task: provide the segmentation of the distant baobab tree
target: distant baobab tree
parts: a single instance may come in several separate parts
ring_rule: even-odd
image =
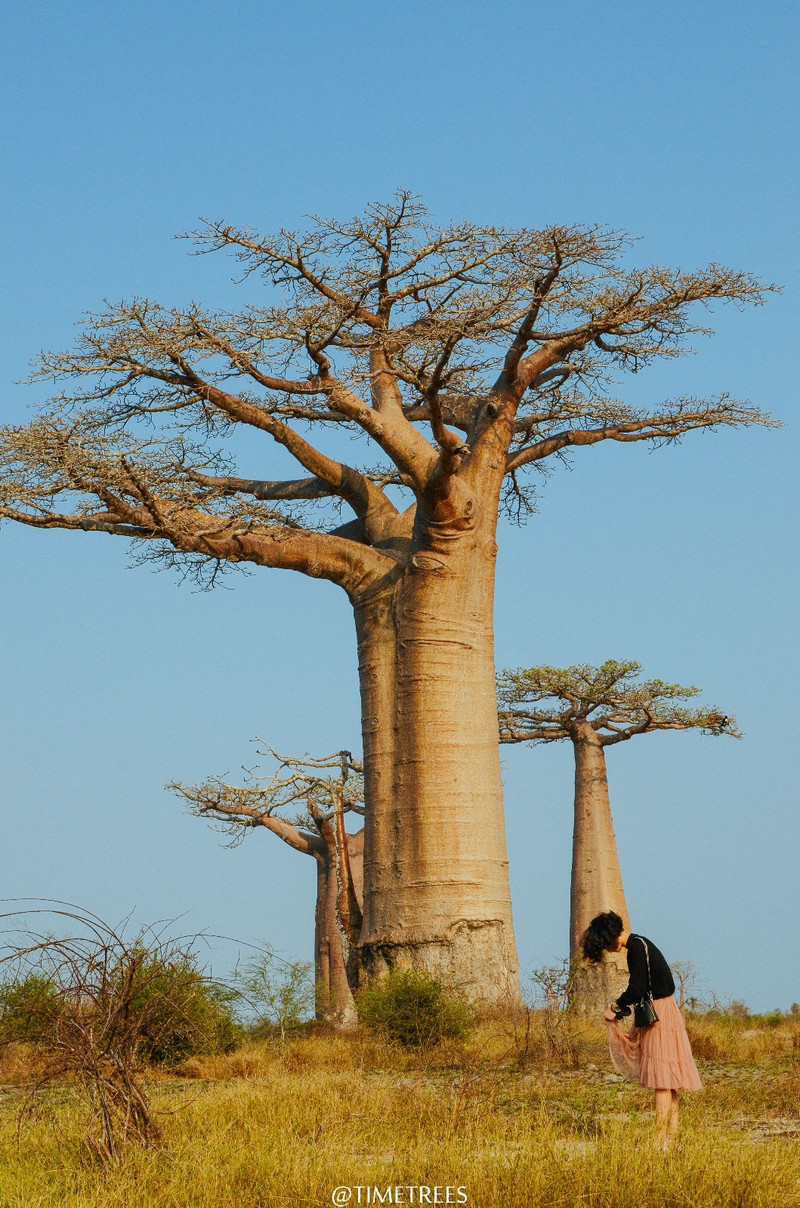
[[[190,787],[174,781],[169,786],[188,802],[191,813],[216,821],[239,843],[253,826],[266,828],[296,850],[315,858],[317,866],[317,888],[315,922],[316,1017],[340,1028],[356,1024],[353,991],[358,983],[357,941],[362,925],[363,881],[363,828],[352,834],[345,831],[344,816],[350,812],[363,815],[363,768],[346,750],[323,758],[281,756],[270,748],[259,753],[271,756],[276,765],[271,775],[249,769],[244,787],[236,786],[217,776]]]
[[[533,489],[525,474],[603,442],[673,444],[692,430],[771,424],[758,408],[724,393],[708,400],[685,395],[647,407],[614,398],[615,379],[681,353],[693,333],[704,332],[713,302],[761,303],[768,288],[750,275],[713,264],[695,271],[632,265],[627,235],[595,225],[513,229],[469,222],[438,226],[414,195],[404,192],[348,221],[312,218],[306,230],[264,235],[215,220],[193,234],[196,251],[232,253],[246,294],[242,310],[164,306],[144,298],[120,302],[90,316],[75,348],[43,356],[35,378],[58,391],[29,424],[0,429],[0,516],[35,528],[104,533],[133,542],[142,560],[176,565],[208,582],[231,563],[291,570],[336,584],[354,607],[361,695],[365,784],[365,898],[358,952],[364,978],[397,966],[413,966],[459,984],[475,998],[497,1003],[519,995],[518,961],[512,923],[495,698],[493,603],[499,517],[529,511]]]
[[[570,909],[570,959],[574,980],[573,1001],[582,1008],[592,1009],[615,998],[628,979],[624,954],[609,956],[601,966],[579,968],[581,938],[593,916],[612,909],[622,917],[626,931],[630,925],[610,806],[605,750],[637,735],[657,731],[698,729],[707,734],[741,737],[734,718],[711,706],[689,708],[683,703],[699,695],[700,688],[639,678],[641,669],[639,662],[606,660],[599,668],[583,664],[562,668],[546,666],[504,671],[497,679],[501,743],[571,741],[575,760],[574,822]],[[639,817],[638,824],[646,827],[646,818]]]

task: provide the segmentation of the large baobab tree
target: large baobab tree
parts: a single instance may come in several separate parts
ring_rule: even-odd
[[[629,266],[626,237],[598,226],[513,230],[468,223],[437,228],[416,199],[404,193],[348,222],[314,219],[306,231],[267,235],[211,222],[195,235],[199,251],[227,250],[238,260],[247,290],[263,280],[269,293],[235,313],[133,300],[91,315],[76,348],[42,357],[38,377],[58,383],[59,393],[30,425],[6,429],[0,436],[0,514],[33,527],[102,532],[134,541],[145,558],[165,559],[211,577],[229,562],[288,569],[332,582],[347,593],[355,614],[362,709],[366,801],[364,922],[358,951],[365,976],[399,963],[431,970],[492,1001],[518,991],[498,751],[492,616],[499,513],[526,507],[526,471],[603,441],[670,443],[691,430],[769,423],[755,407],[724,394],[710,401],[686,396],[645,408],[627,405],[610,394],[615,375],[679,353],[714,301],[761,302],[766,288],[749,275],[713,265],[695,272]],[[349,435],[354,458],[368,450],[362,465],[345,459]]]
[[[706,734],[740,737],[734,718],[713,706],[687,707],[685,702],[699,695],[699,687],[641,679],[639,662],[608,660],[598,668],[583,664],[561,669],[547,666],[505,671],[498,679],[500,738],[502,743],[571,741],[575,763],[574,818],[570,904],[570,959],[574,980],[574,1002],[590,1010],[613,999],[628,979],[625,955],[609,956],[601,966],[580,967],[580,940],[591,919],[599,913],[613,909],[623,918],[625,929],[630,928],[610,804],[605,750],[637,735],[657,731],[698,729]]]
[[[215,775],[200,784],[187,786],[175,781],[170,786],[188,803],[191,813],[214,821],[239,844],[253,827],[265,827],[295,850],[315,858],[317,869],[314,954],[317,1017],[336,1027],[349,1027],[358,1022],[352,993],[358,986],[356,946],[362,923],[363,887],[363,828],[352,834],[345,830],[345,815],[350,812],[363,815],[363,770],[347,750],[322,758],[281,756],[267,747],[275,765],[270,775],[248,769],[244,786],[236,786]]]

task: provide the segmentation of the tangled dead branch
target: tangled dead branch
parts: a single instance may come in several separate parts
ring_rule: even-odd
[[[207,994],[207,987],[197,967],[192,940],[168,937],[163,930],[143,929],[127,940],[123,928],[111,927],[93,914],[68,905],[43,904],[39,907],[1,915],[7,924],[0,964],[3,970],[4,1008],[0,1013],[0,1047],[22,1040],[36,1047],[38,1072],[27,1086],[22,1111],[31,1110],[42,1089],[65,1081],[79,1087],[86,1109],[85,1142],[93,1156],[102,1162],[117,1162],[128,1144],[161,1149],[164,1137],[149,1100],[144,1079],[147,1064],[163,1050],[177,1031],[199,1027],[195,1000]],[[61,936],[37,929],[38,920],[48,918],[58,925],[66,925],[71,933]]]

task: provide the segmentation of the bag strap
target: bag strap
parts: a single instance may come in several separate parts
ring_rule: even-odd
[[[652,985],[648,946],[646,940],[641,936],[635,936],[643,943],[645,950],[647,967],[648,983],[648,993],[652,998]]]

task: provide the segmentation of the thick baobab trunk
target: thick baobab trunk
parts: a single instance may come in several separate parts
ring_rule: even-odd
[[[601,912],[614,911],[622,917],[625,931],[630,927],[619,862],[610,805],[604,749],[599,737],[587,720],[575,723],[572,739],[575,757],[575,792],[570,924],[570,957],[575,976],[573,1003],[581,1010],[595,1010],[608,1005],[627,984],[628,977],[625,953],[609,955],[601,965],[592,967],[579,964],[581,938],[592,918]]]
[[[339,908],[341,893],[341,882],[337,872],[334,852],[327,849],[317,855],[317,894],[315,920],[315,950],[316,1014],[318,1019],[338,1028],[350,1028],[358,1022],[342,936]],[[352,888],[359,908],[362,900],[363,830],[346,837]]]
[[[519,994],[518,967],[512,922],[498,743],[492,620],[495,546],[470,534],[429,543],[402,577],[356,606],[366,782],[364,881],[364,922],[360,945],[363,974],[372,977],[396,966],[425,970],[465,990],[473,999],[489,1003],[516,1002]]]

